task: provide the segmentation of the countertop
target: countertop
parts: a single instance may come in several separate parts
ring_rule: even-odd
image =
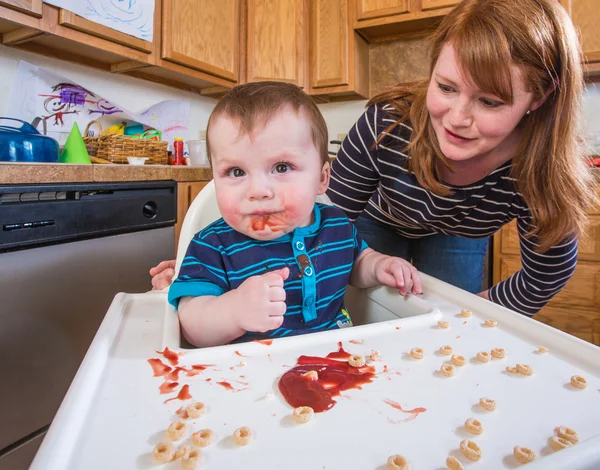
[[[208,181],[212,179],[212,173],[210,168],[187,166],[154,165],[134,166],[123,164],[95,164],[81,165],[50,163],[12,163],[0,162],[0,184],[62,183],[71,182],[109,182],[132,181],[171,180],[186,182],[199,181]]]

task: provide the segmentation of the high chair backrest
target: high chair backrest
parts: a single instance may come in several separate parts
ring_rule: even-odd
[[[220,218],[221,214],[217,205],[214,180],[211,180],[200,192],[196,197],[190,206],[184,219],[179,237],[176,261],[176,276],[178,275],[179,269],[184,258],[189,244],[195,234],[211,223]],[[332,204],[326,195],[317,196],[317,202]]]
[[[211,223],[215,221],[221,217],[216,198],[214,180],[211,180],[200,192],[196,197],[190,206],[184,219],[180,233],[177,252],[176,263],[176,276],[178,273],[182,262],[187,250],[188,246],[195,234]]]

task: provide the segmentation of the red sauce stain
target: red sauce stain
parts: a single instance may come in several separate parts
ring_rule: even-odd
[[[463,324],[467,324],[467,321],[464,321]]]
[[[268,226],[269,216],[270,215],[267,215],[260,217],[253,221],[252,224],[252,229],[256,231],[259,231],[264,230],[265,226]]]
[[[216,383],[224,387],[225,389],[230,390],[235,390],[231,385],[229,382],[225,381],[216,382]]]
[[[355,344],[364,344],[364,340],[349,340],[350,343]]]
[[[339,396],[341,392],[351,389],[361,389],[361,385],[372,382],[375,378],[374,367],[368,366],[357,368],[350,366],[346,361],[336,360],[338,356],[350,357],[348,353],[344,351],[340,341],[339,351],[328,354],[325,358],[312,356],[300,356],[295,367],[288,371],[280,378],[278,386],[284,398],[292,407],[309,406],[316,412],[321,412],[331,409],[336,403],[334,397]],[[318,381],[306,380],[303,375],[312,370],[317,371],[318,375]]]
[[[181,389],[177,396],[166,400],[164,402],[165,404],[173,400],[179,399],[180,400],[184,400],[191,399],[192,397],[189,392],[189,386],[190,385],[186,384]]]
[[[203,371],[207,369],[208,367],[212,367],[216,365],[214,364],[196,364],[191,366],[191,368],[195,371]]]
[[[183,419],[188,419],[189,417],[187,410],[182,407],[180,407],[176,412],[176,414],[180,416]]]
[[[397,325],[396,330],[400,330],[402,328],[398,326]]]
[[[344,350],[342,345],[342,341],[338,342],[338,351],[332,352],[327,355],[328,360],[329,359],[335,359],[346,360],[350,358],[351,354]]]
[[[240,375],[240,378],[245,378],[245,376],[244,375]]]
[[[272,344],[273,340],[271,339],[266,339],[262,340],[253,340],[253,342],[254,342],[269,346]]]
[[[177,388],[179,384],[178,382],[164,382],[159,388],[160,394],[168,394],[173,392],[175,388]]]
[[[157,353],[162,355],[169,361],[171,365],[175,366],[178,365],[179,357],[179,355],[175,352],[168,349],[170,348],[166,347],[163,351],[156,351]]]
[[[238,356],[243,357],[247,357],[247,356],[241,353],[237,350],[235,350],[234,353],[235,354]]]
[[[209,382],[213,379],[210,378],[205,379],[206,382]]]
[[[416,418],[419,414],[424,412],[427,411],[426,409],[421,407],[412,409],[413,410],[404,410],[399,403],[396,402],[388,399],[384,399],[383,401],[387,404],[398,410],[403,412],[404,413],[411,414],[411,416],[403,421],[405,422],[410,421]]]
[[[153,376],[156,377],[164,376],[172,370],[173,369],[169,366],[165,364],[159,359],[153,358],[154,359],[149,359],[148,362],[151,366],[153,370],[154,374]]]
[[[456,339],[460,339],[461,338],[459,334],[456,338]]]

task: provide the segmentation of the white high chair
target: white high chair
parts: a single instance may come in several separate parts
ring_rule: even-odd
[[[412,295],[402,296],[395,290],[382,286],[369,289],[358,289],[348,286],[344,300],[347,309],[351,316],[353,324],[357,325],[381,321],[394,320],[399,318],[413,316],[431,312],[430,305],[417,297]],[[178,243],[175,272],[176,278],[186,253],[188,246],[195,234],[208,225],[221,217],[216,200],[214,181],[212,179],[199,193],[190,206],[183,222]],[[317,196],[317,203],[331,204],[330,199],[325,195]]]

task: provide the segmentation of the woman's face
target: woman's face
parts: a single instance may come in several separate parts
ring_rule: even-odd
[[[510,105],[505,103],[498,97],[481,91],[471,83],[470,77],[465,77],[458,64],[452,44],[446,44],[442,49],[432,74],[427,95],[427,106],[433,126],[443,153],[449,160],[459,162],[479,157],[483,158],[497,152],[509,152],[511,157],[517,142],[515,128],[528,110],[536,105],[532,106],[533,94],[526,91],[520,69],[515,66],[511,67],[514,103]]]

